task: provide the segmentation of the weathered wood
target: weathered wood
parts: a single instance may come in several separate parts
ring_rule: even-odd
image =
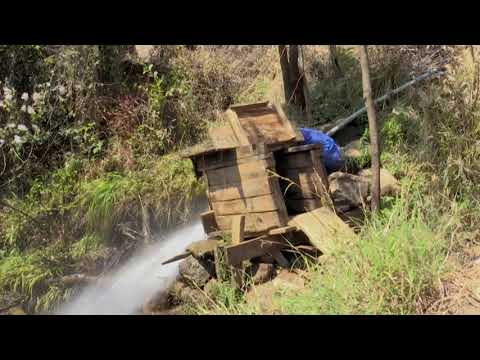
[[[198,170],[203,171],[211,170],[225,167],[229,167],[253,161],[262,160],[273,158],[273,153],[260,153],[254,150],[250,147],[243,147],[236,149],[220,151],[214,153],[202,155],[195,158],[196,165]],[[242,152],[238,149],[244,148]]]
[[[245,233],[249,235],[252,234],[265,232],[274,228],[285,226],[288,220],[286,214],[276,211],[271,212],[253,213],[245,214]],[[220,230],[230,230],[232,223],[232,216],[216,216],[217,223]]]
[[[244,181],[240,184],[232,184],[217,186],[209,186],[209,197],[212,202],[224,201],[238,199],[248,198],[271,194],[275,191],[275,182],[278,186],[278,179],[273,178],[266,175],[259,178]]]
[[[243,145],[239,141],[234,131],[231,126],[228,122],[225,126],[214,127],[209,129],[209,138],[213,148],[217,150],[234,148]]]
[[[290,265],[289,261],[287,260],[281,252],[281,251],[277,249],[273,249],[269,251],[269,252],[275,260],[281,267],[288,268]]]
[[[294,226],[285,226],[279,228],[273,229],[268,232],[269,235],[279,235],[295,231],[298,229]]]
[[[248,145],[252,143],[246,134],[245,131],[240,123],[237,115],[233,110],[229,109],[223,114],[230,124],[238,140],[238,143],[242,146]]]
[[[254,197],[229,200],[216,202],[212,202],[212,207],[217,215],[229,215],[244,214],[254,212],[264,212],[275,211],[279,209],[278,202],[275,201],[276,194],[269,194],[265,195]]]
[[[311,211],[295,216],[289,221],[289,225],[295,226],[307,236],[311,244],[320,250],[323,254],[330,255],[340,246],[351,246],[353,241],[357,240],[357,237],[351,228],[340,219],[333,211],[326,207],[322,207]]]
[[[226,262],[230,265],[237,265],[242,263],[242,262],[253,258],[262,256],[272,251],[284,248],[288,246],[285,242],[280,240],[278,237],[263,236],[258,238],[244,241],[235,245],[226,246],[225,249]]]
[[[218,229],[215,218],[215,212],[212,210],[200,214],[200,216],[205,233],[208,234],[217,231]]]
[[[232,242],[233,244],[237,244],[243,241],[244,240],[245,220],[245,216],[243,215],[239,215],[232,218]]]
[[[303,134],[299,131],[297,132],[292,125],[291,121],[289,120],[283,110],[282,106],[279,104],[273,103],[269,103],[269,106],[272,107],[277,114],[284,125],[291,133],[295,134],[295,141],[300,142],[304,141],[304,139]]]
[[[321,186],[320,187],[321,196],[325,200],[330,204],[331,202],[331,196],[329,190],[329,185],[327,173],[324,165],[320,158],[322,153],[320,149],[310,151],[311,161],[312,159],[313,168],[316,174],[319,178]]]
[[[267,174],[266,169],[274,168],[275,162],[271,157],[266,159],[249,162],[235,166],[211,170],[206,171],[207,179],[209,186],[236,184],[242,183],[244,181],[266,176]]]

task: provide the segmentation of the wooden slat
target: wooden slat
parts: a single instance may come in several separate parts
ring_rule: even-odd
[[[293,133],[295,137],[295,141],[301,142],[304,141],[304,137],[300,131],[296,132],[292,124],[285,114],[281,105],[279,104],[272,103],[268,105],[275,110],[284,125],[289,131]]]
[[[282,227],[270,230],[268,233],[270,235],[279,235],[295,231],[298,229],[294,226],[284,226],[286,227]]]
[[[211,145],[214,149],[218,150],[225,149],[229,149],[243,145],[239,141],[237,137],[230,124],[227,123],[225,126],[217,127],[209,129],[209,133]]]
[[[246,134],[238,118],[236,113],[230,109],[229,109],[225,112],[224,116],[229,122],[238,140],[239,144],[243,146],[248,145],[252,143]]]
[[[285,226],[288,219],[282,212],[272,211],[273,212],[253,213],[245,214],[245,234],[256,233],[262,233],[274,228]],[[216,216],[216,221],[220,230],[230,230],[232,223],[232,216]]]
[[[272,159],[273,161],[273,153],[265,154],[252,155],[238,159],[235,157],[235,153],[233,152],[221,152],[217,153],[215,157],[211,156],[203,158],[204,157],[198,157],[196,163],[198,171],[205,171],[217,169],[227,167],[232,167],[238,165],[243,164],[254,161]]]
[[[218,230],[217,225],[215,219],[215,215],[214,211],[208,211],[206,212],[205,212],[200,215],[203,227],[204,230],[206,234],[209,234]]]
[[[320,250],[324,254],[332,254],[338,246],[351,246],[352,242],[356,240],[357,237],[350,227],[346,224],[332,211],[328,207],[324,207],[299,215],[294,217],[289,221],[289,225],[297,226],[308,238],[311,244]]]
[[[244,214],[254,212],[263,212],[274,211],[278,210],[278,206],[275,200],[275,194],[269,194],[256,197],[230,200],[216,202],[212,202],[212,207],[217,215],[227,215]]]
[[[278,183],[278,179],[266,176],[244,181],[238,184],[232,184],[216,186],[209,186],[209,197],[212,202],[224,201],[237,199],[254,197],[264,195],[272,194],[274,191],[274,183]]]
[[[237,244],[243,241],[244,240],[245,220],[245,216],[243,215],[237,215],[239,216],[235,216],[232,220],[232,242],[233,244]]]
[[[285,242],[280,239],[276,237],[261,237],[251,240],[247,240],[235,245],[226,246],[224,251],[226,258],[228,264],[233,265],[237,265],[242,263],[242,262],[253,258],[262,256],[272,251],[277,250],[284,248],[288,246]]]
[[[267,176],[266,168],[273,168],[275,163],[271,157],[263,160],[258,160],[242,164],[235,166],[211,170],[206,171],[207,178],[209,186],[236,184],[241,183],[244,181]]]

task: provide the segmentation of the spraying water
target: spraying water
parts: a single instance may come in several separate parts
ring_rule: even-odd
[[[156,292],[169,286],[178,274],[178,262],[162,265],[161,263],[171,257],[183,251],[190,243],[204,238],[204,230],[199,220],[173,232],[165,238],[146,248],[127,262],[113,274],[103,279],[98,283],[86,288],[76,299],[62,308],[58,313],[64,315],[125,315],[132,314],[151,296]]]

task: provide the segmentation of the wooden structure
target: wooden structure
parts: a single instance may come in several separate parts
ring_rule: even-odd
[[[302,145],[303,137],[300,132],[296,131],[279,106],[267,102],[263,103],[233,106],[224,113],[224,122],[209,131],[209,138],[207,142],[193,148],[185,155],[192,160],[197,176],[205,176],[208,184],[207,196],[210,209],[201,215],[202,223],[211,245],[211,239],[218,239],[217,243],[213,242],[211,251],[218,263],[219,256],[223,257],[226,263],[237,269],[241,268],[244,261],[254,259],[269,254],[282,266],[287,266],[288,262],[281,251],[295,244],[306,250],[314,251],[320,240],[309,241],[309,236],[316,236],[322,232],[307,232],[303,228],[315,218],[309,217],[307,222],[301,220],[293,221],[293,216],[323,207],[323,215],[332,217],[341,221],[336,215],[325,206],[331,203],[328,191],[328,179],[323,165],[321,147],[313,145]],[[164,263],[177,260],[194,253],[187,251]],[[293,236],[299,232],[303,232],[304,236]],[[227,238],[232,239],[227,243],[223,242]]]

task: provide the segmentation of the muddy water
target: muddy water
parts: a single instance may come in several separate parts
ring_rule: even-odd
[[[174,280],[178,273],[178,262],[165,265],[160,265],[163,261],[183,251],[191,242],[203,239],[205,235],[200,221],[195,221],[172,232],[152,245],[143,249],[135,255],[114,273],[103,279],[99,283],[86,288],[81,294],[70,303],[63,306],[57,313],[64,315],[121,315],[134,314],[151,295],[163,288],[167,288]]]

